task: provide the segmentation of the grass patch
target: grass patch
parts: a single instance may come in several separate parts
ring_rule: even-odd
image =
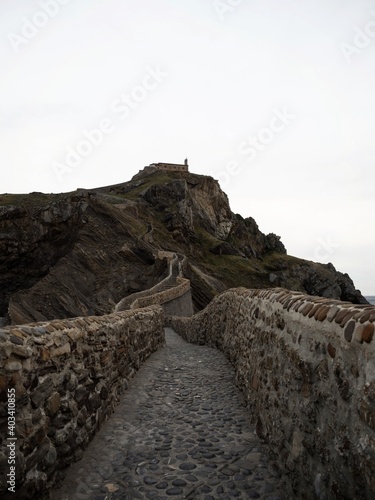
[[[124,198],[134,201],[138,199],[141,192],[147,189],[153,185],[162,185],[167,183],[167,182],[171,181],[171,177],[167,175],[163,172],[162,174],[158,172],[149,176],[141,185],[133,187],[127,193],[120,195]]]
[[[59,201],[74,193],[55,194],[33,193],[29,194],[4,194],[0,195],[0,206],[10,206],[27,207],[31,207],[36,208],[45,206],[52,202]]]
[[[263,258],[262,264],[266,270],[271,271],[279,271],[291,267],[295,265],[301,265],[304,261],[296,257],[285,254],[274,252],[268,252]]]
[[[269,278],[269,273],[260,269],[259,264],[251,259],[247,259],[238,256],[224,255],[217,255],[211,254],[205,261],[206,268],[211,272],[223,280],[228,286],[233,287],[260,288],[265,288],[270,287]]]
[[[232,255],[221,255],[213,254],[209,249],[220,241],[199,227],[195,228],[199,241],[199,246],[202,251],[202,262],[207,272],[223,281],[230,287],[265,288],[270,286],[268,278],[269,273],[263,270],[261,261]]]

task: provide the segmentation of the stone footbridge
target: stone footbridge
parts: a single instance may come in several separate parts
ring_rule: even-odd
[[[83,459],[71,467],[61,489],[52,491],[51,500],[148,499],[191,498],[208,500],[236,498],[240,499],[257,498],[272,500],[281,500],[284,496],[285,488],[267,447],[256,435],[245,407],[243,397],[234,384],[234,370],[224,355],[213,348],[188,344],[170,329],[166,329],[166,345],[147,360],[134,378],[116,410],[86,450]]]
[[[129,295],[120,301],[115,308],[115,312],[140,308],[155,304],[159,304],[163,306],[165,313],[170,316],[176,315],[179,316],[191,316],[193,313],[193,308],[190,285],[190,281],[184,278],[182,269],[185,257],[171,252],[167,252],[159,251],[158,258],[166,258],[169,262],[169,271],[167,277],[162,280],[152,288]]]
[[[117,498],[194,498],[207,500],[225,498],[356,500],[375,499],[375,306],[360,306],[282,289],[250,290],[242,288],[227,290],[215,298],[203,311],[193,315],[189,281],[182,277],[184,257],[168,252],[160,252],[159,258],[169,259],[169,275],[152,289],[122,299],[113,314],[97,317],[84,317],[0,328],[0,498],[17,500],[72,499],[110,500]],[[10,425],[7,403],[10,394],[14,406],[15,424]],[[7,446],[11,431],[17,442],[12,449]]]

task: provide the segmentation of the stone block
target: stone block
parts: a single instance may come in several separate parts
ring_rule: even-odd
[[[50,349],[50,353],[52,358],[69,354],[71,351],[70,343],[66,343],[62,345],[53,349]]]
[[[23,359],[29,358],[31,357],[33,353],[31,348],[29,347],[25,347],[18,345],[14,345],[11,350],[13,355],[14,355]]]
[[[364,398],[362,398],[359,402],[358,409],[358,413],[361,418],[370,429],[375,430],[375,404],[372,402],[368,401]]]
[[[57,452],[55,448],[51,443],[47,451],[44,455],[41,461],[41,466],[47,468],[48,468],[55,465],[58,457]]]
[[[43,347],[39,349],[39,360],[43,362],[47,361],[51,359],[51,354],[49,350],[44,347]]]
[[[86,404],[87,401],[89,396],[89,392],[85,386],[81,385],[79,386],[78,386],[74,394],[74,398],[79,408]]]
[[[362,338],[364,342],[369,343],[371,342],[374,334],[374,324],[372,323],[370,323],[365,325],[362,331]]]
[[[351,342],[353,335],[354,330],[356,325],[356,322],[353,320],[351,320],[347,325],[345,328],[344,333],[345,340],[348,342]]]
[[[69,379],[67,381],[66,385],[66,389],[71,392],[75,391],[78,385],[78,380],[77,376],[73,373],[71,371]]]
[[[102,402],[100,395],[99,395],[95,393],[90,395],[87,401],[86,406],[89,412],[92,413],[94,412],[101,406]]]
[[[319,321],[324,321],[327,317],[328,314],[330,310],[330,307],[328,306],[324,306],[320,307],[315,315],[315,319],[316,319]]]
[[[26,469],[29,470],[31,469],[41,461],[44,456],[48,453],[51,448],[51,444],[50,439],[46,437],[37,448],[32,455],[29,456],[26,461]]]
[[[10,335],[8,340],[14,344],[19,345],[23,345],[23,338],[19,338],[19,336],[14,335]]]
[[[360,323],[364,323],[370,320],[370,319],[373,315],[373,311],[365,311],[361,317],[360,322]]]
[[[328,311],[326,319],[331,322],[335,319],[335,316],[339,313],[340,309],[338,306],[334,305],[335,306],[331,306],[329,311]]]
[[[49,416],[54,416],[57,412],[60,406],[61,402],[60,394],[57,392],[53,392],[47,401],[46,406],[46,411]]]
[[[336,350],[332,345],[330,342],[327,346],[327,350],[331,358],[335,358],[336,354]]]
[[[6,361],[4,367],[6,372],[14,372],[21,371],[22,369],[22,363],[19,361],[15,359],[10,359]]]
[[[51,395],[54,389],[54,385],[53,381],[51,377],[48,377],[47,379],[36,388],[30,396],[32,404],[34,408],[39,408],[44,401]]]
[[[321,307],[320,304],[315,304],[311,309],[308,314],[307,313],[308,318],[312,318],[316,315],[315,314],[320,308]]]
[[[304,305],[299,312],[304,316],[307,316],[308,314],[314,306],[312,303],[308,303]]]
[[[88,416],[88,412],[86,407],[84,405],[79,412],[78,416],[77,417],[77,422],[79,426],[84,426],[87,420]]]
[[[23,451],[28,458],[35,448],[40,446],[46,437],[47,431],[47,424],[46,420],[43,420],[33,427],[33,433],[24,440]],[[28,468],[28,463],[27,466]]]

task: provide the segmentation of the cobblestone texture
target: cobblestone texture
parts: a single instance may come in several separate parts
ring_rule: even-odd
[[[188,344],[170,329],[166,329],[167,346],[152,355],[145,363],[131,383],[116,411],[89,446],[82,460],[71,467],[61,489],[51,492],[51,500],[68,500],[153,499],[186,498],[207,500],[256,498],[272,500],[286,499],[284,485],[272,463],[267,446],[258,439],[249,420],[249,414],[244,406],[242,396],[234,384],[234,374],[231,365],[220,352],[212,348]]]

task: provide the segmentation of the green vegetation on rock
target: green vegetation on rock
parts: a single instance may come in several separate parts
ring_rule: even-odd
[[[280,286],[313,294],[360,303],[366,302],[348,276],[339,272],[331,265],[318,264],[288,255],[278,236],[262,234],[254,220],[231,212],[227,197],[213,178],[191,173],[159,171],[142,171],[126,183],[94,189],[80,189],[72,193],[54,194],[33,193],[28,195],[14,194],[0,195],[0,274],[0,314],[15,323],[110,312],[116,303],[129,294],[148,288],[158,282],[167,272],[166,261],[157,257],[159,249],[186,255],[184,273],[191,281],[194,305],[197,310],[204,308],[216,294],[230,287],[265,288]]]

